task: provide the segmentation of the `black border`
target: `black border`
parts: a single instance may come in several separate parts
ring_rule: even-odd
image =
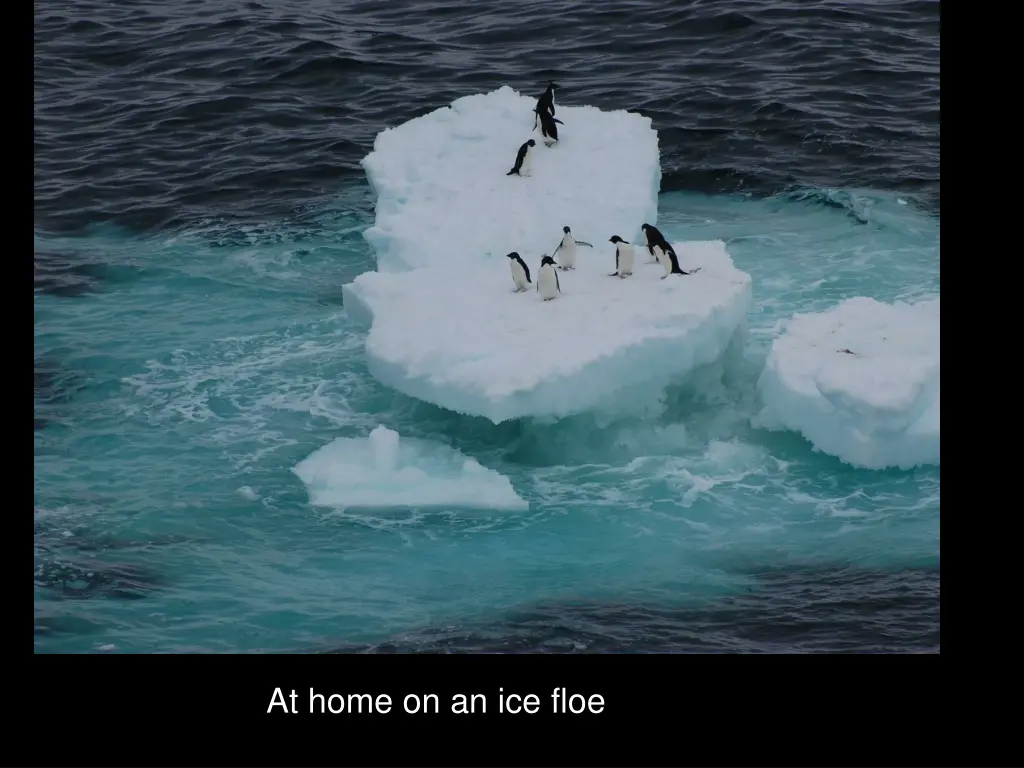
[[[1000,307],[1014,308],[1017,283],[1009,273],[1017,262],[1013,212],[997,210],[1018,140],[999,125],[1015,106],[1010,72],[1014,44],[997,40],[1007,16],[976,6],[947,7],[943,70],[957,73],[946,79],[946,204],[946,233],[956,279],[947,283],[947,355],[971,355],[962,365],[947,369],[947,468],[947,500],[954,503],[947,540],[957,572],[947,591],[944,651],[953,658],[749,657],[726,661],[718,656],[195,656],[35,656],[30,670],[9,669],[8,685],[29,695],[8,697],[9,759],[27,765],[454,765],[759,765],[763,766],[888,765],[1014,765],[1006,746],[1016,737],[1013,625],[1017,622],[1016,598],[1005,589],[1016,584],[1015,459],[993,472],[993,458],[1006,454],[1004,424],[992,419],[1001,400],[1012,410],[1014,393],[997,386],[1013,383],[1013,345],[999,345],[994,360],[980,341],[992,337],[993,327],[1015,328],[1016,318],[993,318]],[[498,687],[547,694],[557,684],[574,692],[603,694],[608,707],[599,715],[511,715],[351,716],[267,715],[266,709],[274,689],[383,692],[433,691],[443,700],[455,690],[494,692]],[[995,404],[960,387],[960,373],[990,378]],[[1000,498],[983,497],[982,492],[1002,483]],[[12,557],[10,583],[18,584],[20,570]],[[1005,278],[985,269],[994,259]],[[971,317],[986,324],[970,332]]]
[[[42,754],[32,751],[37,765],[162,766],[199,764],[253,766],[421,765],[468,766],[486,765],[629,766],[665,765],[858,766],[878,764],[916,766],[962,765],[946,747],[941,726],[947,685],[939,656],[815,658],[627,655],[607,656],[324,656],[130,657],[54,657],[36,663],[36,673],[60,685],[71,699],[38,702],[39,723],[59,724],[59,738],[48,739]],[[539,694],[541,709],[537,714],[497,714],[490,697],[488,714],[451,715],[444,705],[456,691],[496,693],[498,688]],[[396,707],[388,714],[308,715],[308,688],[321,692],[390,694]],[[583,694],[602,693],[607,707],[598,715],[549,714],[549,697],[555,685]],[[438,715],[406,715],[400,705],[407,692],[436,692],[442,707]],[[298,714],[266,713],[276,687],[297,692]]]

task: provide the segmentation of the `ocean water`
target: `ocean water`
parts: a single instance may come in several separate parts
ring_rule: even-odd
[[[939,651],[939,468],[862,472],[813,450],[799,435],[754,430],[755,383],[777,324],[796,311],[819,310],[856,294],[889,301],[939,293],[939,164],[938,2],[873,3],[659,2],[528,4],[367,3],[121,5],[48,3],[36,3],[35,202],[35,647],[37,652],[478,651]],[[672,240],[721,238],[755,287],[748,331],[721,362],[651,397],[647,413],[493,424],[409,399],[378,384],[365,370],[363,337],[345,317],[340,286],[376,264],[360,233],[373,222],[373,196],[358,165],[379,131],[465,95],[507,85],[532,93],[551,77],[560,83],[559,102],[634,109],[653,117],[663,155],[658,227]],[[313,508],[293,466],[336,437],[363,437],[380,423],[406,436],[443,441],[508,477],[530,511]]]

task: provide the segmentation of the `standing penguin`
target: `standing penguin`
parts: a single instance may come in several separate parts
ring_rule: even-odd
[[[532,152],[536,144],[535,139],[530,139],[519,148],[513,168],[505,175],[512,175],[529,176],[532,160]]]
[[[546,112],[539,112],[539,117],[541,134],[547,147],[553,146],[558,140],[558,124],[565,124]]]
[[[654,251],[654,245],[662,245],[663,249],[667,251],[671,250],[671,247],[658,229],[651,225],[644,223],[641,228],[644,238],[645,244],[649,252],[650,257],[647,263],[654,263],[657,259],[657,255]]]
[[[690,272],[683,271],[679,265],[678,258],[671,246],[666,243],[665,245],[659,244],[652,246],[658,261],[665,270],[665,275],[660,279],[665,279],[671,274],[690,275],[695,273],[702,268],[698,267]]]
[[[564,235],[561,241],[551,256],[557,255],[561,250],[560,263],[559,268],[566,270],[574,269],[577,253],[577,246],[594,247],[590,244],[582,241],[575,240],[568,226],[564,226],[563,231]]]
[[[616,245],[616,271],[608,276],[616,276],[623,278],[632,274],[635,257],[633,246],[616,234],[608,240]]]
[[[507,255],[509,260],[511,272],[515,287],[515,292],[526,291],[531,281],[530,272],[528,267],[517,252],[512,252]]]
[[[560,286],[554,260],[551,256],[544,254],[541,261],[541,265],[538,274],[537,291],[543,300],[547,301],[557,297],[560,293]]]
[[[554,98],[554,91],[558,86],[553,81],[549,81],[547,88],[538,99],[534,109],[535,115],[535,122],[534,129],[536,129],[538,120],[543,113],[549,113],[552,117],[555,115]]]

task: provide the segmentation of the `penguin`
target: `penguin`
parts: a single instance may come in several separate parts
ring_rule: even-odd
[[[635,254],[632,245],[617,235],[615,235],[608,240],[616,245],[616,271],[608,276],[616,276],[623,278],[632,274],[634,263]]]
[[[557,297],[560,293],[560,286],[554,260],[551,256],[544,254],[541,261],[541,265],[538,273],[537,290],[543,300],[547,301]]]
[[[555,115],[554,98],[554,90],[559,86],[552,81],[549,81],[548,85],[543,94],[539,97],[534,109],[535,115],[535,120],[534,129],[536,129],[538,120],[544,112],[549,113],[552,117]]]
[[[506,175],[512,175],[529,176],[533,149],[536,145],[535,139],[530,139],[519,148],[516,158],[514,166]]]
[[[562,255],[560,258],[561,263],[558,267],[563,270],[570,270],[574,268],[577,252],[577,246],[594,247],[590,244],[582,241],[578,241],[574,239],[568,226],[564,226],[563,231],[564,235],[561,241],[551,256],[557,255],[561,251]]]
[[[528,267],[517,252],[512,252],[507,255],[509,260],[512,276],[515,286],[515,292],[525,291],[531,283],[530,271]]]
[[[541,134],[547,147],[550,147],[558,142],[558,133],[557,124],[565,124],[546,112],[539,112],[539,119],[541,130]]]
[[[654,251],[654,245],[661,245],[665,251],[671,251],[672,249],[662,234],[658,229],[651,225],[644,223],[641,228],[650,257],[647,263],[653,263],[656,261],[660,261]]]
[[[653,246],[659,263],[665,268],[665,275],[660,279],[665,279],[671,274],[690,275],[695,273],[702,268],[698,267],[690,272],[683,271],[679,264],[677,255],[669,244],[667,249],[661,244],[656,244]]]

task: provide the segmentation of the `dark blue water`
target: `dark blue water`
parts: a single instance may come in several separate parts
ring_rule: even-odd
[[[57,4],[43,0],[35,5],[35,645],[39,652],[304,650],[793,651],[939,651],[939,470],[859,472],[814,451],[796,435],[763,435],[749,427],[754,382],[776,319],[860,294],[888,301],[938,292],[939,174],[939,6],[937,2],[770,2],[438,3]],[[671,239],[724,239],[738,267],[753,275],[757,304],[747,348],[715,386],[682,385],[655,422],[604,422],[587,417],[496,426],[411,400],[382,387],[367,373],[359,336],[341,308],[341,285],[375,265],[361,232],[372,224],[374,199],[359,165],[378,132],[467,95],[508,85],[533,94],[551,77],[560,83],[559,102],[638,111],[655,121],[663,170],[659,225]],[[532,510],[516,519],[413,509],[394,515],[327,515],[311,508],[292,467],[333,438],[362,436],[378,424],[455,446],[510,478]]]

